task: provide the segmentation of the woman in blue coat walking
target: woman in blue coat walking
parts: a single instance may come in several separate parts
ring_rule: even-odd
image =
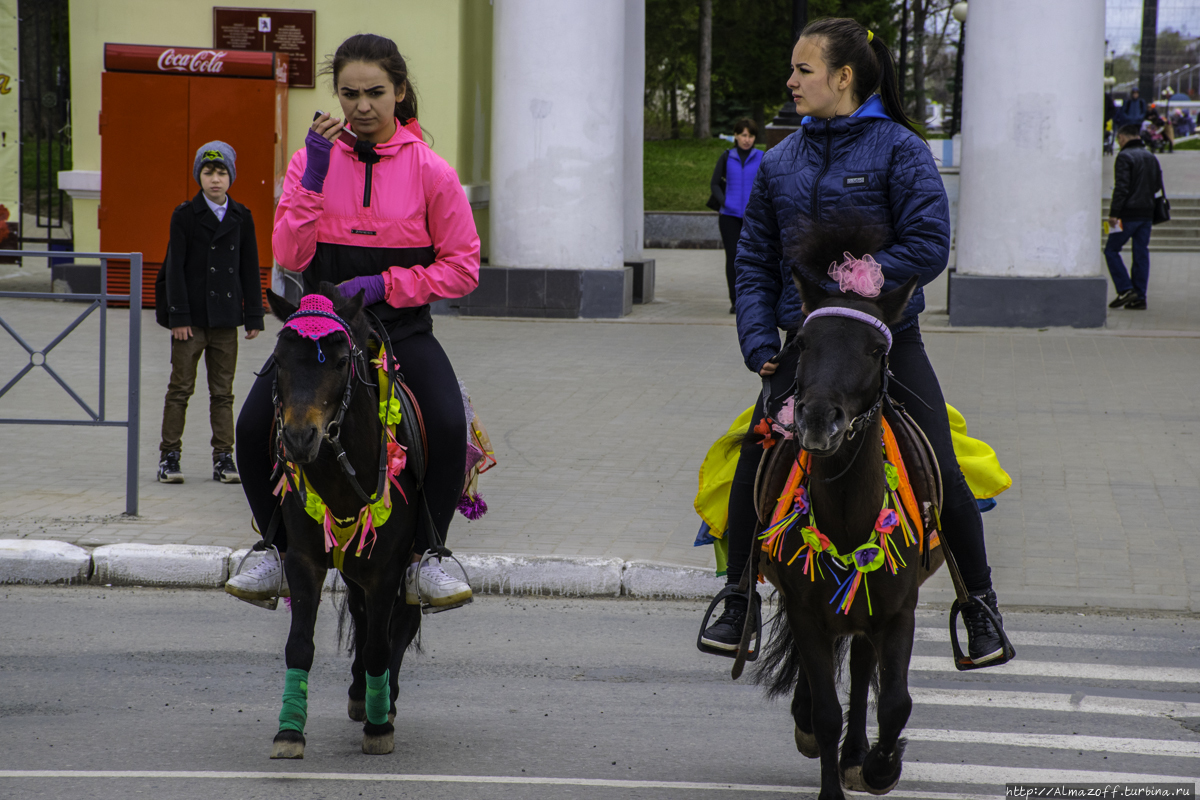
[[[752,119],[742,118],[734,126],[735,147],[723,152],[716,164],[711,181],[711,194],[719,209],[719,229],[726,256],[726,275],[730,301],[730,313],[736,313],[735,277],[735,259],[742,226],[742,219],[758,169],[762,161],[763,152],[754,148],[757,135],[757,125]]]
[[[779,403],[795,375],[795,360],[770,361],[780,352],[779,329],[793,336],[805,318],[787,255],[807,221],[851,219],[885,227],[885,247],[871,254],[882,267],[885,293],[917,275],[919,287],[929,283],[946,267],[949,249],[948,201],[930,150],[903,111],[890,50],[859,23],[849,19],[826,19],[807,24],[794,48],[789,86],[803,120],[801,128],[765,154],[743,216],[743,228],[735,264],[737,329],[747,368],[762,377]],[[902,320],[892,328],[891,369],[896,378],[890,390],[920,425],[936,452],[944,481],[943,540],[954,554],[968,591],[998,612],[998,602],[990,580],[980,511],[956,461],[941,387],[925,352],[917,319],[925,304],[922,289],[917,288]],[[737,583],[748,561],[756,522],[752,487],[763,448],[750,441],[741,451],[730,496],[728,580]],[[969,636],[968,655],[976,665],[1004,663],[1003,640],[988,616],[974,605],[962,610]],[[745,597],[727,598],[723,615],[702,634],[706,645],[736,651],[746,610]],[[765,415],[761,395],[750,427]]]

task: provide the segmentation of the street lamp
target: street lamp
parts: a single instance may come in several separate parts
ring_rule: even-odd
[[[951,15],[960,25],[959,39],[957,44],[956,67],[954,83],[953,114],[953,120],[950,132],[951,137],[961,132],[962,94],[963,52],[965,41],[965,26],[968,10],[968,2],[956,2],[951,9]]]

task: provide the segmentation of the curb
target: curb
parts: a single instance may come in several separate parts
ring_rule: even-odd
[[[24,584],[83,583],[87,581],[91,572],[92,556],[85,548],[57,541],[22,540],[1,539],[0,544],[0,584]]]
[[[251,569],[266,556],[246,549],[232,550],[226,547],[169,544],[157,545],[131,543],[106,545],[91,550],[58,541],[0,539],[0,584],[89,583],[93,585],[189,588],[221,588],[249,552],[243,569]],[[687,599],[710,597],[724,585],[724,579],[715,577],[712,570],[640,560],[633,561],[611,558],[464,553],[458,556],[476,594],[582,597],[620,597]],[[337,572],[330,570],[323,589],[336,592],[343,586]],[[446,568],[453,573],[457,567],[449,560]]]

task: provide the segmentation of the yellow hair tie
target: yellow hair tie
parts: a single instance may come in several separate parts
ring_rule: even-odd
[[[874,35],[872,31],[868,29],[867,32],[867,40],[869,44],[873,39]]]

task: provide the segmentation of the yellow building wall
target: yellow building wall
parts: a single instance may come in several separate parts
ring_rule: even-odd
[[[196,47],[212,47],[213,6],[316,10],[315,50],[319,64],[350,34],[369,32],[393,38],[406,58],[419,101],[419,118],[435,151],[459,171],[462,183],[486,181],[488,142],[476,143],[474,137],[488,129],[475,121],[476,109],[490,117],[491,71],[491,7],[488,0],[308,0],[301,2],[241,2],[226,0],[211,4],[189,0],[70,0],[70,22],[73,153],[75,170],[100,170],[101,141],[98,130],[105,42]],[[300,149],[316,108],[333,112],[337,107],[330,76],[319,76],[315,89],[293,89],[289,91],[288,151]],[[100,249],[96,216],[99,200],[74,200],[75,246],[80,252]],[[153,158],[154,97],[146,97],[147,157]],[[487,88],[476,105],[476,84]],[[469,81],[471,101],[464,103],[462,97]],[[486,64],[481,61],[486,40]],[[484,153],[482,164],[475,154]]]

